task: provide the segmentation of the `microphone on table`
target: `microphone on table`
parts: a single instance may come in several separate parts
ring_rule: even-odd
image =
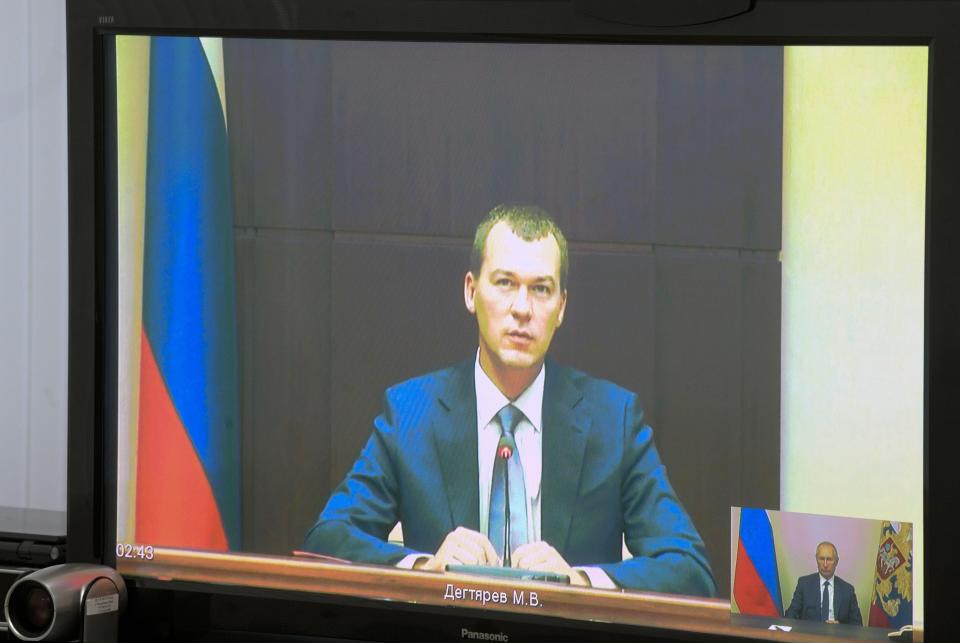
[[[497,457],[501,458],[504,462],[503,470],[504,474],[504,534],[503,538],[504,546],[503,567],[512,567],[511,558],[510,527],[511,517],[510,513],[509,472],[508,462],[513,453],[513,449],[507,442],[506,437],[501,437],[500,441],[497,448]]]

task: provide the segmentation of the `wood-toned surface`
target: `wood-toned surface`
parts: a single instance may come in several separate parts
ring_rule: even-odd
[[[876,629],[795,622],[782,619],[776,622],[795,623],[795,632],[769,632],[767,620],[731,615],[729,601],[642,592],[588,589],[541,582],[522,582],[462,574],[418,572],[399,569],[287,557],[241,555],[157,548],[153,561],[118,560],[117,569],[127,575],[151,577],[169,581],[199,582],[340,595],[362,598],[509,611],[557,617],[734,635],[744,638],[793,642],[835,640],[884,640],[885,632]],[[505,593],[506,603],[483,602],[469,597],[481,592]],[[456,589],[467,590],[467,598],[456,601],[447,597]],[[514,596],[522,597],[521,605],[514,602]],[[923,641],[922,633],[913,640]]]

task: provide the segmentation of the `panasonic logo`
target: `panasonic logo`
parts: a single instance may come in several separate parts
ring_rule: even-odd
[[[509,638],[508,634],[502,632],[498,633],[473,631],[466,628],[461,628],[461,638],[467,640],[489,641],[499,643],[509,643]]]

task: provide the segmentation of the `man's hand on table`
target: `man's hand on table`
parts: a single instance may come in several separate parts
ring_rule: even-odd
[[[500,566],[501,562],[488,538],[482,533],[463,527],[459,527],[447,535],[435,555],[418,560],[413,564],[413,569],[428,571],[444,571],[449,564]],[[572,585],[581,586],[590,586],[586,574],[572,568],[554,548],[544,541],[533,542],[517,547],[512,556],[512,567],[526,570],[558,573],[569,576]]]
[[[463,527],[459,527],[448,534],[434,556],[415,562],[413,569],[430,571],[444,571],[447,564],[484,565],[499,565],[500,561],[492,545],[486,536],[478,532]]]
[[[527,543],[517,548],[512,555],[512,566],[521,569],[558,573],[569,576],[571,585],[589,587],[590,583],[584,573],[572,568],[559,553],[544,540],[532,543]]]

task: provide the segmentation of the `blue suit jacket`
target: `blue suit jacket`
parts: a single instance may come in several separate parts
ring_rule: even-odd
[[[615,385],[547,361],[544,387],[541,501],[541,536],[573,566],[599,566],[621,587],[704,596],[714,596],[716,587],[701,539],[671,487],[634,394]],[[394,564],[410,553],[435,553],[447,534],[459,526],[479,530],[479,504],[474,360],[405,382],[386,390],[383,413],[376,418],[372,435],[346,478],[334,491],[304,543],[307,550],[360,562]],[[403,523],[405,547],[384,540],[398,519]],[[622,534],[633,557],[622,561]]]
[[[819,573],[810,574],[799,578],[791,603],[785,613],[786,617],[797,619],[821,621],[821,606],[822,596],[820,586]],[[862,625],[862,619],[855,593],[854,587],[849,583],[834,575],[834,612],[835,620],[844,623]]]

